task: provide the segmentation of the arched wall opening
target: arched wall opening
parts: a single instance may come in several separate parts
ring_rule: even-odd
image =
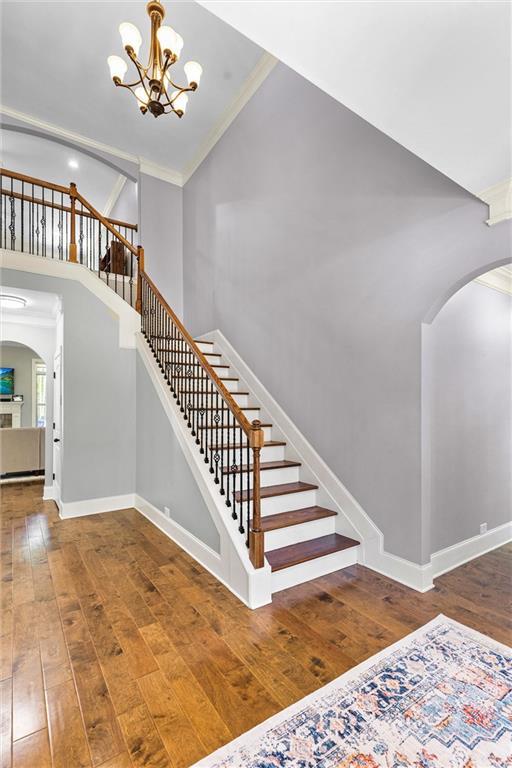
[[[86,147],[75,144],[62,137],[52,135],[37,129],[4,123],[0,126],[2,130],[2,147],[3,165],[7,169],[43,180],[67,186],[71,181],[77,184],[78,191],[98,210],[105,216],[136,224],[139,218],[138,203],[138,171],[120,159],[118,163]]]
[[[26,301],[24,308],[8,310],[2,307],[0,330],[0,345],[7,343],[6,350],[12,344],[31,350],[35,359],[42,360],[46,367],[46,417],[44,461],[44,471],[45,494],[49,494],[53,481],[53,456],[52,427],[54,416],[54,391],[53,380],[54,360],[57,344],[62,342],[62,326],[63,318],[60,298],[57,294],[1,285],[0,294],[20,297]],[[25,405],[21,408],[31,412],[24,419],[24,425],[32,424],[32,402],[29,407]],[[19,370],[17,376],[15,369],[14,382],[19,384]]]
[[[502,259],[463,277],[430,309],[422,325],[422,394],[421,398],[422,438],[422,561],[427,563],[433,554],[510,524],[512,504],[512,361],[512,294],[511,289],[491,287],[497,281],[491,279],[497,268],[510,263],[510,259]]]
[[[46,439],[52,427],[53,400],[52,359],[45,344],[39,345],[36,337],[30,344],[19,341],[25,334],[18,334],[11,328],[6,337],[3,333],[0,343],[0,388],[1,392],[0,409],[1,448],[0,453],[0,473],[3,479],[45,479],[52,476],[51,438]]]

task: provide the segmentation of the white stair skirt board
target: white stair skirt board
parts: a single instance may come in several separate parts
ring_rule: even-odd
[[[277,571],[272,573],[272,592],[274,593],[334,572],[335,571],[345,568],[358,562],[358,553],[359,547],[355,547],[350,549],[340,551],[328,555]]]
[[[118,295],[84,265],[53,259],[16,251],[0,249],[0,269],[11,269],[64,279],[74,280],[80,283],[106,305],[117,317],[119,321],[119,348],[135,348],[135,333],[140,331],[140,315],[123,299]]]
[[[137,334],[136,341],[137,350],[168,418],[170,426],[174,433],[220,536],[220,556],[217,571],[211,570],[212,560],[207,562],[197,558],[209,570],[231,591],[250,608],[256,608],[271,602],[271,572],[267,562],[263,568],[255,569],[250,562],[248,550],[245,544],[245,537],[238,532],[238,528],[225,504],[225,499],[219,494],[218,487],[212,481],[212,477],[179,409],[149,347],[142,334]],[[172,537],[170,527],[161,529]]]

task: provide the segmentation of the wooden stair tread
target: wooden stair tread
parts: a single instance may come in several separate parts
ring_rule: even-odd
[[[220,450],[246,448],[248,443],[243,444],[229,444],[221,445],[209,446],[209,450],[213,451]],[[264,443],[263,447],[268,447],[283,446],[287,445],[285,441],[275,441],[271,440]]]
[[[347,549],[358,546],[360,542],[345,536],[338,534],[328,534],[328,535],[291,545],[267,552],[265,554],[273,572]]]
[[[194,339],[194,341],[197,345],[197,343],[205,344],[214,345],[214,343],[215,342],[206,340],[198,339]]]
[[[329,517],[337,516],[337,512],[320,506],[312,506],[304,508],[275,514],[263,517],[261,521],[261,527],[264,532],[280,529]]]
[[[296,467],[300,467],[302,462],[287,460],[278,461],[262,462],[261,461],[260,466],[261,471],[266,471],[278,469],[282,469]],[[231,467],[224,468],[223,474],[233,474],[248,471],[246,470],[252,471],[254,465],[242,465],[242,467],[237,467],[234,469]]]
[[[297,482],[288,483],[277,485],[261,487],[260,495],[261,499],[268,498],[302,492],[312,490],[316,490],[319,486],[299,481]],[[233,494],[236,502],[252,500],[253,496],[253,492],[252,489],[240,491],[238,491]]]

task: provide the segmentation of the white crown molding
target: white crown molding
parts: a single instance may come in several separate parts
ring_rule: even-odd
[[[242,86],[239,92],[220,119],[207,136],[193,159],[183,173],[183,183],[185,184],[216,144],[233,121],[271,72],[279,60],[265,52]]]
[[[140,173],[146,174],[177,186],[182,187],[184,183],[183,174],[179,171],[161,166],[145,158],[139,157],[138,160]]]
[[[117,201],[126,182],[127,178],[123,174],[119,174],[112,188],[111,192],[102,212],[104,217],[109,217]]]
[[[476,282],[489,288],[490,288],[506,294],[512,295],[512,268],[506,266],[502,266],[483,274],[474,280]]]
[[[265,52],[242,86],[240,90],[220,119],[207,136],[183,173],[175,169],[163,166],[141,156],[133,155],[115,147],[100,142],[75,132],[41,120],[37,118],[4,105],[0,104],[0,113],[41,130],[69,141],[131,162],[138,165],[140,172],[181,187],[185,184],[212,149],[233,121],[270,73],[279,60]]]
[[[479,198],[488,204],[489,208],[489,217],[486,222],[490,226],[508,219],[512,219],[512,177],[498,184],[486,189],[478,194]]]
[[[37,118],[4,105],[0,103],[0,113],[38,129],[68,141],[133,163],[144,173],[182,187],[182,174],[174,169],[161,166],[144,158],[126,152],[118,148],[95,140],[83,135]]]

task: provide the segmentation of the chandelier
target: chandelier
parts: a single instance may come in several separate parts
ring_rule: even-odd
[[[120,23],[119,30],[124,48],[137,71],[137,80],[131,83],[123,83],[128,67],[125,60],[116,55],[108,56],[108,62],[111,76],[116,86],[126,88],[133,93],[143,114],[149,111],[155,117],[172,112],[181,118],[186,110],[188,99],[188,92],[197,90],[203,69],[197,62],[189,61],[183,66],[188,82],[188,86],[179,86],[171,78],[171,68],[179,59],[184,42],[182,37],[169,26],[161,25],[166,12],[164,6],[157,0],[149,0],[146,9],[151,21],[151,34],[149,60],[145,68],[137,58],[142,42],[142,37],[137,27],[129,22]]]

